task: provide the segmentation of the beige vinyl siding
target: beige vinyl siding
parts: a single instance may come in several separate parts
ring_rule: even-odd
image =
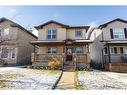
[[[67,29],[67,38],[74,39],[86,39],[86,30],[84,29]],[[75,36],[75,32],[76,30],[80,30],[82,33],[82,37],[77,37]]]
[[[121,29],[127,28],[127,24],[119,21],[116,21],[112,23],[108,25],[106,25],[108,26],[102,29],[104,37],[104,40],[118,40],[120,39],[111,39],[110,30],[111,27],[112,29],[119,28],[123,28]],[[121,39],[120,40],[125,40],[125,38]]]
[[[38,35],[39,33],[38,40],[47,40],[47,30],[50,29],[56,29],[57,30],[57,34],[56,32],[57,36],[56,40],[57,40],[61,41],[66,39],[66,28],[62,28],[62,27],[56,24],[50,24],[43,27],[44,28],[37,30],[39,31]]]

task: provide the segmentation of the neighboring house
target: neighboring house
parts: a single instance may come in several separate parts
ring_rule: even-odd
[[[108,70],[113,71],[127,71],[127,63],[126,65],[127,61],[127,21],[123,20],[118,18],[118,19],[113,20],[104,24],[100,25],[98,29],[94,29],[92,33],[91,34],[91,38],[92,40],[94,36],[96,36],[93,43],[90,47],[91,58],[93,62],[93,65],[95,62],[95,66],[101,66]]]
[[[0,21],[0,59],[2,59],[6,61],[8,65],[19,65],[30,64],[31,60],[31,53],[32,53],[34,48],[29,42],[33,40],[36,40],[37,38],[36,36],[18,24],[6,18],[1,18]]]
[[[36,41],[31,41],[31,45],[32,44],[39,47],[38,52],[33,54],[32,60],[33,62],[33,66],[47,66],[48,60],[49,62],[52,58],[56,58],[59,60],[64,64],[72,64],[77,67],[81,65],[83,66],[81,67],[85,67],[89,68],[90,64],[89,51],[89,44],[93,41],[91,41],[88,39],[86,37],[87,30],[89,29],[89,26],[71,26],[67,25],[54,21],[51,20],[51,21],[45,23],[41,25],[35,27],[39,32],[38,40]]]

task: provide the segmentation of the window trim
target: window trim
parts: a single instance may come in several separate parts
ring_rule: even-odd
[[[75,53],[80,54],[82,54],[83,52],[83,47],[75,47]],[[80,52],[76,52],[76,49],[79,48],[81,49],[81,52],[79,53]]]
[[[14,48],[13,48],[11,52],[11,59],[15,59],[16,57],[17,52],[17,48]],[[13,49],[15,50],[15,57],[14,58],[12,57],[13,51],[12,53]]]
[[[48,54],[57,54],[57,47],[49,47],[48,46],[47,51]],[[52,53],[54,52],[51,50],[56,49],[56,53]],[[51,49],[50,53],[48,51],[50,49]]]
[[[57,40],[57,33],[57,29],[47,29],[46,32],[46,39],[48,40]],[[49,30],[52,31],[51,33],[51,39],[48,38],[48,32]],[[53,36],[53,30],[55,30],[56,32],[56,38],[54,39],[52,36]]]
[[[83,34],[81,30],[75,30],[75,37],[82,37]],[[76,34],[78,33],[76,32],[80,32],[82,34],[80,36]]]
[[[6,28],[4,29],[4,36],[9,35],[9,32],[10,32],[10,28]],[[9,30],[7,31],[7,30]],[[5,31],[6,30],[6,31]],[[8,33],[7,33],[8,32]]]
[[[122,38],[126,39],[125,38],[124,28],[113,28],[113,38],[116,39],[124,39]],[[119,32],[118,33],[119,30],[123,30]],[[119,37],[116,37],[117,36]]]

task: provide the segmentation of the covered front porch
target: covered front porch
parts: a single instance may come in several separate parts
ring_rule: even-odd
[[[127,42],[125,41],[110,41],[112,42],[108,42],[105,44],[105,48],[102,50],[104,50],[103,55],[103,59],[104,67],[106,70],[120,72],[127,72]]]
[[[67,41],[57,42],[47,42],[35,44],[33,45],[37,45],[39,49],[38,50],[37,52],[32,53],[32,65],[35,66],[48,66],[48,62],[54,58],[55,58],[61,62],[62,64],[62,68],[66,65],[68,64],[69,65],[75,69],[77,68],[75,67],[81,68],[85,67],[86,68],[90,68],[90,63],[91,59],[90,61],[89,50],[89,43],[87,42],[77,42],[73,40],[65,40]]]

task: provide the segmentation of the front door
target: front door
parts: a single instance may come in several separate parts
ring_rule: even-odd
[[[72,61],[72,58],[73,48],[67,48],[66,51],[66,61]]]

